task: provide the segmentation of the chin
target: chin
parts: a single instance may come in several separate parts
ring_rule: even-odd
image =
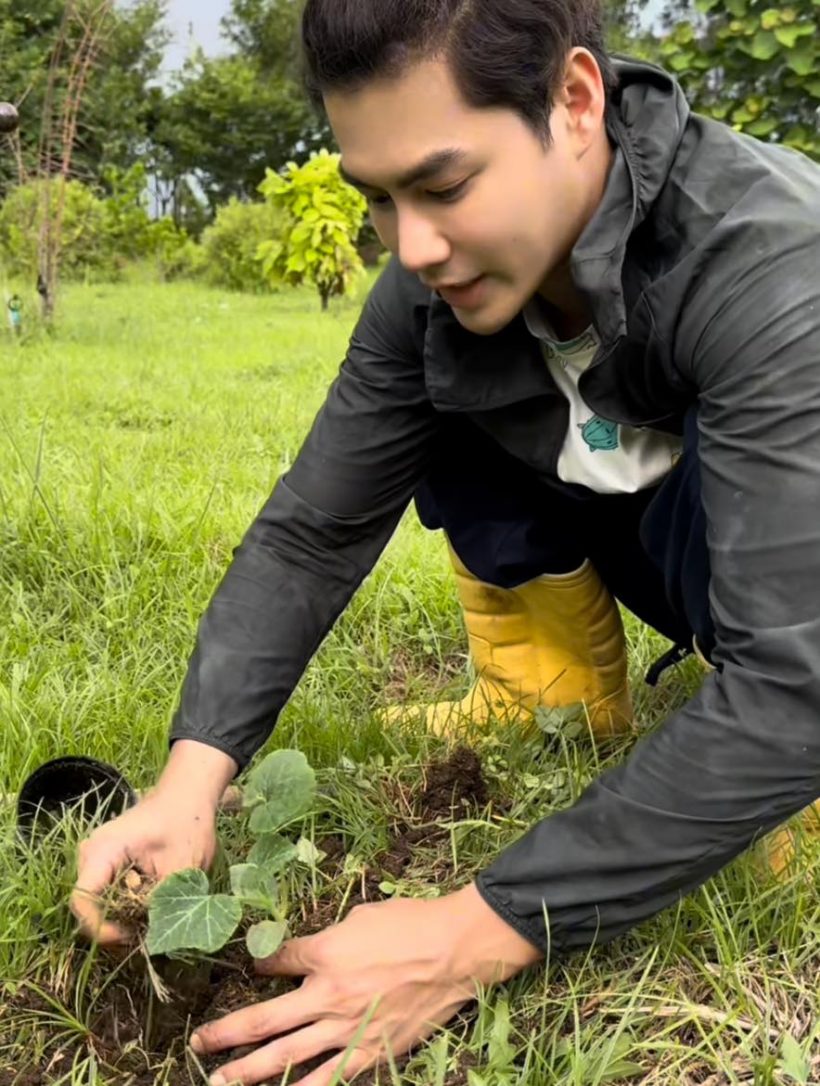
[[[489,336],[498,333],[510,323],[521,311],[521,307],[516,308],[487,305],[471,310],[454,308],[453,312],[460,324],[468,331],[476,335]]]

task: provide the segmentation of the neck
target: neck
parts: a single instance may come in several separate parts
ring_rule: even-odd
[[[591,318],[589,308],[574,283],[568,263],[554,270],[542,284],[538,293],[545,303],[550,323],[559,339],[566,341],[580,335],[588,328]]]
[[[557,334],[562,339],[567,340],[582,334],[590,325],[591,313],[586,301],[577,288],[572,277],[570,262],[572,250],[597,211],[603,199],[614,158],[614,150],[603,126],[600,137],[588,150],[584,157],[587,176],[591,179],[570,249],[557,267],[552,270],[539,287],[538,293],[547,304],[550,320]]]

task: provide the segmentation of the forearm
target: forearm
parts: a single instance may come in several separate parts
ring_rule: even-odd
[[[820,736],[816,724],[816,705],[820,703],[820,690],[807,673],[805,687],[789,695],[782,686],[767,690],[734,667],[727,667],[725,674],[709,676],[697,697],[636,748],[629,760],[594,783],[575,806],[543,820],[477,878],[485,900],[509,923],[538,946],[559,949],[581,948],[612,939],[691,892],[762,835],[814,800],[820,787]]]
[[[173,741],[189,739],[217,748],[243,768],[264,743],[313,654],[378,557],[398,521],[401,509],[357,518],[336,518],[305,502],[283,480],[243,542],[201,622],[195,651],[191,659],[171,735]]]

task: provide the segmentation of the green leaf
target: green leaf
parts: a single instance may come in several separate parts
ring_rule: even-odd
[[[253,908],[271,910],[278,893],[278,884],[274,874],[252,863],[232,865],[230,871],[231,888],[233,895],[243,903]]]
[[[516,1054],[516,1049],[509,1041],[511,1029],[509,1002],[504,999],[499,999],[494,1010],[493,1021],[488,1047],[489,1064],[498,1067],[502,1067],[511,1064]]]
[[[754,37],[748,49],[749,54],[755,59],[767,61],[773,58],[779,51],[779,45],[773,33],[768,31],[759,31]]]
[[[307,812],[315,799],[315,775],[303,753],[295,751],[276,751],[265,758],[249,777],[246,791],[245,806],[252,806],[262,801],[263,806],[257,806],[251,815],[250,826],[252,832],[257,835],[273,832]],[[292,256],[288,262],[288,271],[304,271],[306,266],[305,255]]]
[[[258,802],[268,802],[275,799],[283,785],[292,779],[313,777],[313,773],[308,765],[306,757],[302,752],[291,750],[280,750],[267,755],[249,774],[244,793],[246,809]]]
[[[745,106],[740,106],[732,112],[731,117],[733,123],[741,125],[745,125],[754,120],[754,116],[748,112]]]
[[[806,76],[815,73],[817,68],[817,59],[813,43],[809,42],[805,42],[799,47],[789,52],[786,59],[786,65],[799,76]]]
[[[242,917],[241,902],[228,895],[210,895],[207,875],[203,871],[191,869],[168,876],[152,893],[149,905],[149,922],[147,945],[149,955],[166,954],[185,949],[199,950],[206,953],[214,953],[225,945],[237,929]]]
[[[816,29],[815,24],[802,24],[778,28],[773,31],[775,37],[779,43],[788,49],[793,49],[801,37],[806,36],[813,35]]]
[[[248,863],[252,864],[264,869],[269,874],[279,873],[286,868],[297,858],[297,846],[283,836],[276,834],[270,834],[262,837],[254,844],[247,857]]]
[[[726,0],[725,6],[730,13],[737,18],[740,18],[746,14],[747,8],[746,0]]]
[[[783,1037],[781,1044],[781,1070],[801,1086],[808,1084],[811,1071],[811,1067],[807,1058],[803,1053],[798,1043],[792,1035],[787,1033]]]
[[[772,30],[781,24],[781,13],[776,9],[767,9],[762,13],[760,19],[762,30]]]
[[[779,123],[777,119],[767,118],[759,118],[744,126],[744,131],[748,134],[760,138],[764,138],[772,133],[778,127]]]
[[[287,933],[287,922],[264,921],[251,927],[248,931],[246,938],[246,943],[248,950],[252,957],[258,960],[268,958],[278,950],[284,941]]]
[[[307,838],[301,837],[297,843],[296,850],[296,861],[310,867],[317,866],[326,854],[319,849]]]

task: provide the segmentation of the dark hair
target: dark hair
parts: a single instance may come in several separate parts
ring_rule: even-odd
[[[617,75],[604,47],[603,17],[600,0],[307,0],[302,20],[306,88],[314,105],[321,107],[323,94],[329,90],[354,91],[376,77],[397,77],[413,62],[439,55],[448,60],[464,99],[475,108],[505,107],[515,111],[543,138],[548,139],[552,100],[561,83],[566,55],[575,46],[585,47],[595,56],[609,94],[617,84]]]

